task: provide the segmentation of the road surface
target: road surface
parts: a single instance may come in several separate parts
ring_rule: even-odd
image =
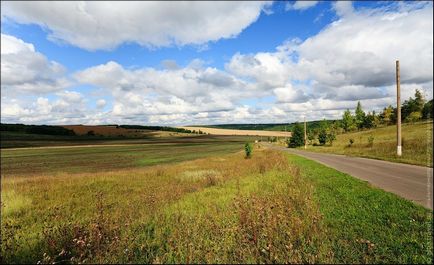
[[[331,154],[317,153],[274,146],[270,148],[283,150],[292,153],[311,159],[360,179],[365,180],[375,186],[387,191],[392,192],[400,196],[433,210],[433,168],[383,161],[379,160]]]

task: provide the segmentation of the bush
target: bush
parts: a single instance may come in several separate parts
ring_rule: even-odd
[[[304,145],[304,130],[301,124],[300,123],[296,123],[293,129],[291,137],[287,143],[289,148],[290,147],[293,148],[298,147]]]
[[[246,143],[245,146],[245,158],[251,158],[253,150],[253,148],[251,144],[250,143]]]
[[[328,141],[331,146],[333,142],[335,139],[336,141],[336,136],[334,132],[329,132],[331,133],[327,134],[327,141]]]
[[[319,132],[318,136],[318,140],[320,144],[321,145],[325,145],[325,144],[327,141],[327,133],[325,129],[323,129]]]
[[[372,147],[374,142],[374,138],[371,134],[368,138],[368,147]]]
[[[417,111],[413,112],[411,112],[405,119],[406,122],[410,122],[413,123],[421,119],[422,117],[422,116],[421,112]]]

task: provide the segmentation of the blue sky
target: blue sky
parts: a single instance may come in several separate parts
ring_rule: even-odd
[[[152,6],[132,6],[128,3],[121,4],[125,18],[115,12],[110,2],[78,3],[58,3],[49,7],[44,2],[2,3],[2,122],[45,123],[49,124],[106,123],[167,124],[171,125],[266,122],[293,122],[306,116],[308,120],[339,117],[345,108],[353,108],[359,99],[367,110],[378,110],[393,103],[393,67],[395,59],[403,60],[409,71],[403,73],[403,94],[410,97],[416,88],[423,88],[427,98],[432,98],[432,3],[348,2],[312,1],[307,3],[285,2],[262,3],[258,2],[220,3],[218,7],[208,3],[191,3],[185,6],[175,2],[170,6],[158,3]],[[151,10],[152,20],[142,21],[144,15]],[[75,14],[72,10],[82,10],[88,17]],[[361,60],[366,61],[366,66],[355,68]],[[406,46],[397,50],[397,44]],[[423,72],[414,69],[423,66]],[[133,11],[142,8],[142,13]],[[28,44],[34,47],[27,50]]]

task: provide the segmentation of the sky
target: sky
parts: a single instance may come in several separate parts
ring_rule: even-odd
[[[241,123],[287,123],[305,120],[338,119],[346,108],[353,110],[359,100],[366,111],[380,111],[388,105],[396,106],[395,61],[400,60],[402,100],[414,95],[415,89],[421,89],[427,99],[433,98],[433,2],[410,1],[386,2],[331,1],[225,2],[78,2],[13,2],[1,1],[1,122],[33,124],[92,124],[193,125]]]

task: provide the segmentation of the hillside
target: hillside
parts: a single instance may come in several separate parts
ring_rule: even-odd
[[[433,167],[433,151],[432,147],[433,133],[433,121],[428,121],[411,124],[412,123],[404,123],[402,126],[402,136],[403,154],[401,158],[396,155],[396,126],[394,125],[373,129],[341,134],[337,135],[336,139],[332,145],[318,146],[316,141],[309,144],[307,148],[308,151],[333,153],[372,158],[418,165]],[[355,142],[350,146],[350,138]],[[372,146],[369,142],[370,137],[372,137]]]
[[[255,130],[278,131],[292,131],[296,123],[272,123],[268,124],[228,124],[210,125],[206,125],[188,126],[191,127],[197,127],[214,128],[224,129],[247,130]],[[307,126],[311,129],[319,128],[321,124],[322,120],[318,120],[320,121],[307,121]],[[335,120],[327,120],[328,124],[329,123],[335,122]]]

